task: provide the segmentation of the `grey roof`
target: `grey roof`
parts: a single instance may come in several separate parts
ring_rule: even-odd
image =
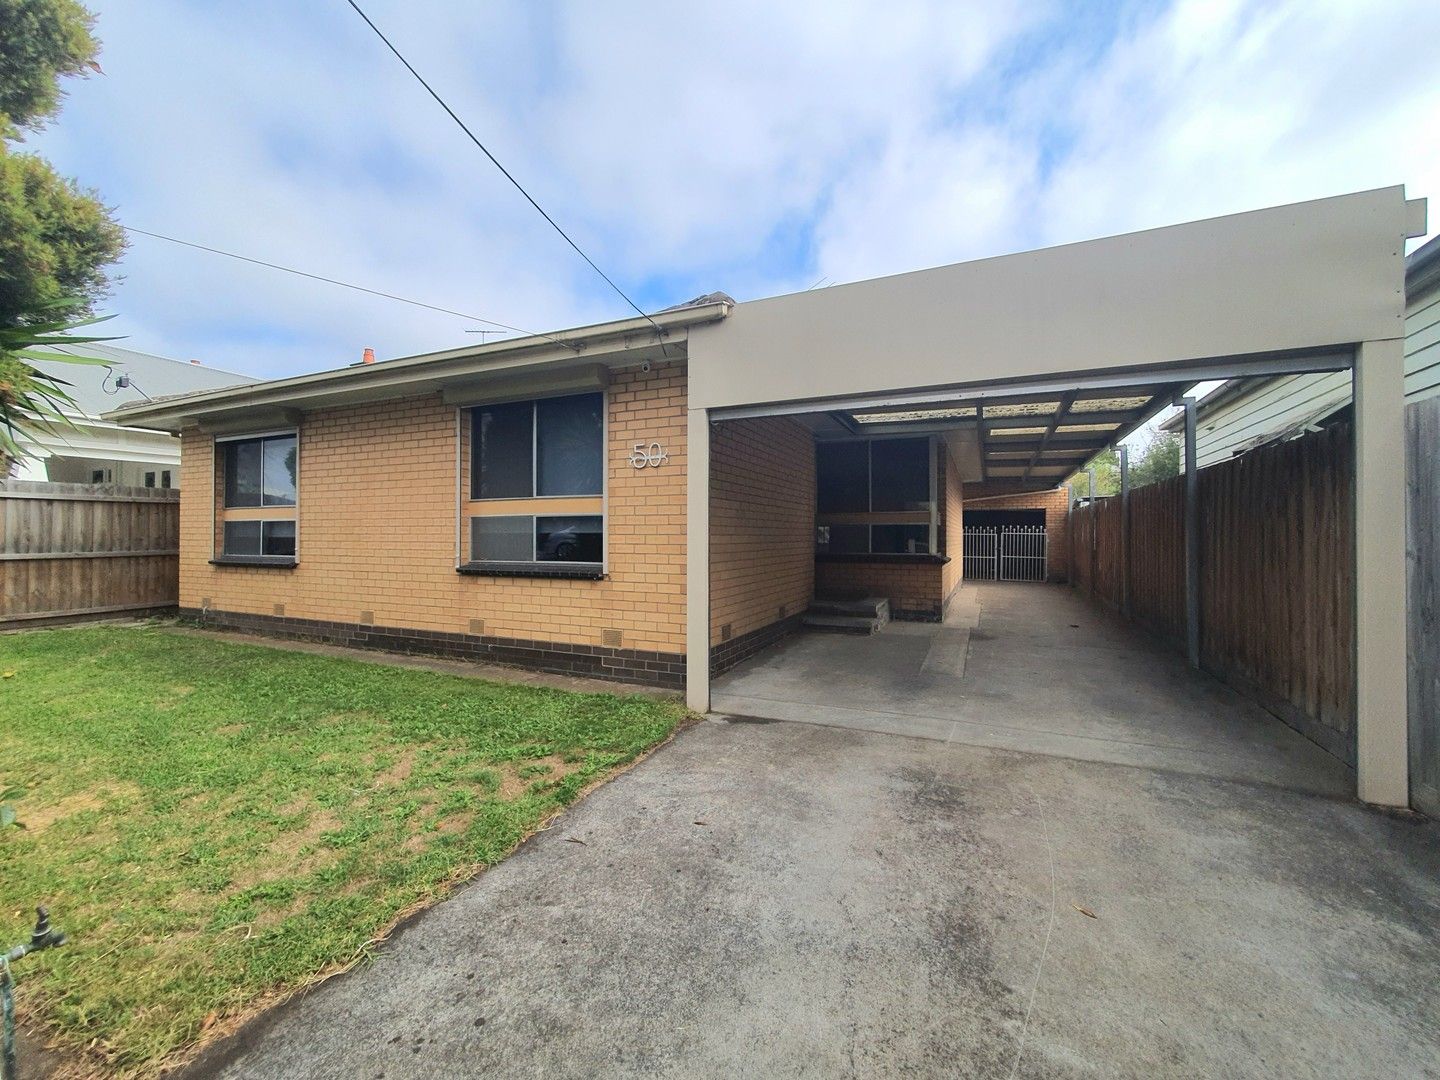
[[[256,382],[254,378],[234,373],[99,343],[48,348],[42,351],[94,357],[107,361],[105,366],[36,361],[37,368],[68,383],[67,391],[84,414],[94,418],[121,405],[181,393],[189,393]],[[116,375],[129,375],[133,381],[130,387],[118,388],[114,385]]]
[[[733,306],[737,303],[732,297],[723,292],[718,291],[705,294],[682,303],[677,304],[661,309],[666,312],[681,310],[692,307],[700,307],[716,303],[725,303]]]

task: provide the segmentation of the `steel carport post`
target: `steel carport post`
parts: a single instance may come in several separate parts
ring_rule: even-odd
[[[1200,599],[1198,472],[1196,440],[1196,399],[1192,396],[1185,396],[1181,402],[1185,412],[1184,450],[1185,486],[1186,637],[1188,662],[1192,668],[1199,669],[1201,624]]]
[[[1128,618],[1130,614],[1130,582],[1131,578],[1130,555],[1128,449],[1123,443],[1117,447],[1119,468],[1120,490],[1120,592],[1120,608],[1122,615]]]

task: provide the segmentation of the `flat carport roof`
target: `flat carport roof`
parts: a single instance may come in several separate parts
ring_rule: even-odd
[[[1403,187],[1393,187],[736,305],[727,318],[692,330],[689,342],[687,696],[693,709],[709,709],[709,425],[713,421],[750,416],[836,411],[853,414],[946,403],[958,408],[1027,395],[1076,394],[1069,407],[1048,413],[1057,431],[1081,392],[1119,386],[1169,388],[1215,376],[1352,368],[1355,393],[1357,761],[1360,798],[1385,805],[1408,806],[1406,687],[1391,672],[1392,658],[1405,650],[1404,538],[1393,525],[1404,518],[1403,387],[1403,241],[1425,231],[1424,200],[1406,201]]]

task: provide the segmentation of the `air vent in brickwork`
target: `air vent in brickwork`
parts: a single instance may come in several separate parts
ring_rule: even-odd
[[[469,632],[473,635],[483,635],[485,631],[485,620],[480,618],[473,618],[469,620]]]
[[[722,625],[721,630],[721,641],[728,641],[731,639],[733,630],[732,629],[733,624],[727,623]]]
[[[285,603],[275,603],[273,606],[273,616],[282,617],[285,615]]]
[[[359,617],[359,622],[363,625],[373,625],[374,621],[374,614],[373,610],[361,610]]]
[[[622,633],[617,629],[604,629],[602,632],[602,644],[607,647],[620,647],[622,643]]]

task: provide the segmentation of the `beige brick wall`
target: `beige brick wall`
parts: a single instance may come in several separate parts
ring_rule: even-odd
[[[937,563],[877,563],[838,561],[823,561],[816,564],[816,591],[821,594],[874,596],[888,598],[892,616],[933,619],[941,614],[943,566]]]
[[[485,635],[601,646],[604,629],[621,631],[620,648],[684,653],[686,376],[683,363],[617,373],[608,389],[607,579],[599,581],[461,576],[455,572],[457,413],[436,395],[307,412],[299,429],[299,564],[294,570],[209,565],[214,515],[211,489],[214,461],[211,438],[192,431],[182,441],[180,605],[197,609],[205,598],[216,610],[355,623],[369,610],[376,625],[469,634],[471,619],[483,619]],[[637,470],[628,461],[632,443],[660,441],[670,458],[661,468]]]
[[[1044,510],[1046,515],[1048,577],[1051,582],[1069,581],[1069,543],[1068,526],[1069,488],[1065,487],[1006,495],[1004,484],[968,484],[964,486],[964,499],[972,510],[1001,510],[1034,509]]]
[[[941,588],[944,603],[948,604],[963,578],[963,496],[964,486],[959,468],[943,439],[939,444],[939,456],[941,504],[940,523],[940,551],[948,556],[950,561],[942,567]]]
[[[731,640],[806,609],[814,593],[815,461],[813,436],[802,424],[787,418],[723,421],[712,426],[710,495],[711,595],[711,644]]]

